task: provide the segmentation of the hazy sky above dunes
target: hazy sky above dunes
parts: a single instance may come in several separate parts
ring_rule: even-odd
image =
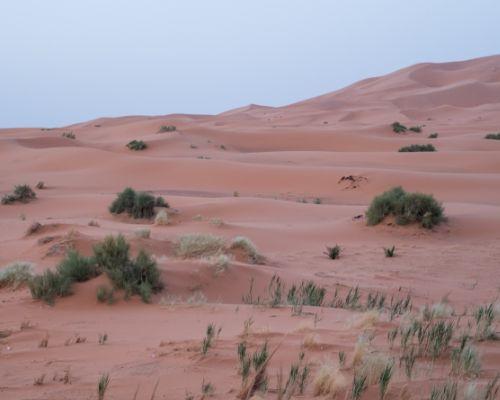
[[[335,90],[361,79],[386,73],[419,62],[435,62],[459,60],[500,53],[499,27],[500,4],[498,0],[453,1],[449,0],[392,1],[358,0],[197,0],[1,0],[0,5],[0,127],[29,126],[58,126],[104,116],[181,113],[216,113],[251,103],[279,106]]]

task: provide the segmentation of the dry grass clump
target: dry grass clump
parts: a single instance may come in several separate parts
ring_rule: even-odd
[[[169,224],[169,220],[168,213],[165,211],[167,210],[161,209],[156,215],[154,221],[155,225],[160,226],[164,226]]]
[[[225,239],[221,237],[209,234],[187,234],[180,237],[176,245],[176,254],[181,257],[186,258],[197,258],[213,256],[222,253],[225,248]]]
[[[7,266],[0,270],[0,288],[5,287],[12,287],[14,290],[21,286],[28,283],[32,279],[33,275],[34,265],[28,262],[19,261],[7,265]]]
[[[367,329],[373,327],[380,319],[380,312],[376,310],[371,310],[363,313],[355,319],[354,319],[350,325],[355,328],[360,328]]]
[[[211,218],[209,222],[210,224],[218,228],[219,228],[225,225],[224,221],[220,218],[214,217],[215,218]]]
[[[366,376],[368,385],[374,384],[378,382],[383,372],[394,365],[394,360],[384,353],[380,353],[375,353],[366,354],[362,359],[362,363],[357,369],[357,373],[363,376]]]
[[[151,231],[148,229],[143,228],[135,231],[134,234],[137,238],[149,239]]]
[[[215,273],[218,274],[222,273],[228,269],[231,260],[229,256],[225,254],[219,254],[219,255],[211,257],[210,262],[211,266],[215,268]]]
[[[370,339],[365,335],[360,335],[357,340],[355,347],[354,348],[352,365],[355,366],[359,365],[363,360],[365,356],[368,352],[370,344]]]
[[[240,250],[244,251],[247,255],[251,263],[256,264],[260,264],[263,260],[263,256],[259,254],[258,250],[252,241],[246,237],[242,236],[234,237],[229,248],[235,250]]]
[[[332,399],[345,390],[347,386],[347,382],[344,376],[338,368],[329,363],[322,364],[317,372],[313,381],[313,392],[314,396],[327,396]]]

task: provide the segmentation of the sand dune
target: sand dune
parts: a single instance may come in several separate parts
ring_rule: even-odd
[[[309,279],[327,288],[328,302],[337,288],[344,296],[349,288],[358,286],[363,296],[375,291],[397,297],[411,293],[415,308],[439,302],[445,295],[458,314],[470,315],[475,306],[498,299],[500,244],[500,141],[483,139],[486,133],[500,131],[500,55],[460,62],[415,65],[384,76],[366,79],[340,90],[287,106],[273,107],[252,104],[215,115],[132,116],[100,119],[52,129],[0,129],[0,193],[5,195],[17,184],[46,183],[34,202],[0,206],[0,266],[19,260],[33,262],[38,273],[55,267],[70,246],[89,256],[93,245],[109,234],[124,233],[135,255],[142,248],[155,256],[166,288],[147,306],[135,297],[108,305],[96,302],[96,289],[107,282],[105,275],[74,286],[74,295],[56,301],[53,307],[32,299],[28,288],[0,288],[0,331],[11,333],[0,341],[0,399],[95,399],[96,382],[100,373],[110,372],[111,382],[107,399],[131,398],[139,385],[138,399],[148,399],[158,379],[157,398],[184,399],[187,391],[199,397],[201,381],[209,381],[216,387],[214,399],[235,398],[240,387],[235,350],[246,319],[254,320],[247,344],[254,350],[267,339],[271,347],[282,344],[269,366],[271,391],[264,398],[275,398],[276,376],[281,367],[286,372],[304,348],[314,376],[325,358],[335,363],[341,350],[352,359],[356,338],[368,329],[374,336],[373,348],[389,352],[386,335],[400,320],[391,321],[385,312],[373,324],[359,321],[367,316],[360,311],[326,307],[306,307],[301,315],[293,315],[289,307],[252,306],[241,302],[253,278],[255,294],[265,299],[271,277],[277,273],[287,285]],[[362,217],[374,196],[398,184],[408,190],[433,194],[445,207],[447,221],[431,230],[387,222],[371,228]],[[181,235],[195,232],[216,234],[228,240],[241,235],[251,238],[266,261],[255,265],[234,251],[223,271],[215,271],[211,259],[183,259],[177,256],[173,246]],[[164,196],[175,210],[167,227],[108,213],[108,208],[116,193],[128,186]],[[449,374],[449,355],[433,362],[419,359],[416,378],[408,382],[400,369],[395,376],[388,397],[396,399],[406,385],[416,398],[426,398],[432,382],[442,382]],[[483,356],[480,386],[493,377],[500,365],[499,342],[484,341],[477,344]],[[223,328],[214,348],[203,358],[198,349],[209,322]],[[398,153],[401,146],[431,143],[438,149],[433,153]],[[389,124],[397,120],[408,126],[422,126],[422,132],[393,133]],[[340,259],[332,261],[323,254],[326,245],[339,243],[343,249]],[[145,141],[149,148],[134,152],[124,146],[133,139]],[[383,248],[395,244],[398,257],[384,258]],[[25,234],[34,220],[44,225],[38,233]],[[316,335],[316,345],[301,347],[307,335]],[[364,398],[378,398],[377,386],[372,384]],[[138,229],[150,229],[150,239],[138,238]],[[98,335],[107,332],[109,344],[98,345]],[[38,348],[38,342],[48,333],[48,348]],[[161,125],[175,125],[177,130],[160,133]],[[32,380],[46,374],[44,385],[35,386]],[[314,398],[311,384],[301,398]],[[86,338],[85,343],[72,343],[75,334]],[[20,329],[21,322],[30,321],[32,328]],[[63,383],[68,368],[72,383]],[[353,369],[344,371],[350,382]],[[60,136],[71,131],[75,139]]]

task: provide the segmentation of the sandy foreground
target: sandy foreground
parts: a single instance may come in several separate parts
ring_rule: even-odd
[[[252,353],[268,340],[270,350],[280,346],[268,364],[269,386],[262,399],[278,399],[276,375],[282,370],[285,382],[291,365],[303,350],[311,371],[303,394],[296,392],[293,398],[314,398],[314,379],[322,364],[338,365],[338,352],[347,354],[342,372],[347,384],[337,398],[350,395],[356,344],[360,335],[372,337],[367,352],[380,352],[396,358],[395,370],[386,399],[428,399],[432,386],[445,382],[450,375],[450,351],[434,361],[425,356],[417,359],[412,379],[408,380],[400,363],[400,337],[391,349],[386,334],[403,322],[400,315],[391,321],[387,309],[380,313],[328,306],[336,289],[341,297],[358,285],[363,305],[369,293],[380,292],[395,300],[411,295],[414,312],[447,298],[454,315],[446,320],[463,320],[451,344],[456,347],[460,331],[477,306],[498,301],[500,280],[500,141],[483,139],[486,133],[500,132],[500,55],[462,62],[416,65],[379,78],[366,79],[339,91],[280,108],[252,105],[213,116],[181,115],[104,118],[55,129],[0,129],[0,193],[5,194],[17,184],[45,182],[46,189],[36,190],[38,199],[28,204],[0,205],[0,267],[19,260],[34,262],[38,273],[57,265],[69,245],[90,256],[93,245],[108,235],[121,233],[130,241],[134,255],[142,247],[155,256],[167,288],[145,305],[136,296],[126,302],[119,292],[115,305],[98,304],[95,290],[108,279],[104,276],[74,286],[74,293],[50,306],[32,299],[28,288],[0,289],[0,331],[11,331],[9,336],[0,339],[0,399],[97,399],[97,381],[104,372],[111,378],[105,399],[134,399],[151,399],[156,386],[155,399],[200,399],[202,382],[214,385],[213,399],[236,399],[241,388],[236,347],[244,339]],[[414,226],[398,226],[388,221],[371,228],[362,216],[374,196],[398,184],[410,191],[430,192],[443,203],[448,220],[431,231]],[[174,251],[175,240],[185,233],[211,233],[229,239],[242,234],[252,240],[266,260],[261,266],[236,257],[224,271],[217,273],[210,260],[177,258]],[[306,307],[296,316],[290,306],[249,305],[242,301],[254,279],[254,295],[268,300],[267,286],[275,273],[288,285],[310,279],[328,290],[323,307]],[[164,196],[174,210],[169,226],[154,226],[153,222],[109,214],[108,207],[117,193],[128,186]],[[482,341],[474,344],[481,355],[481,372],[477,378],[451,376],[459,382],[459,399],[467,383],[476,380],[477,392],[500,371],[500,341]],[[205,357],[199,350],[209,322],[222,330]],[[437,153],[398,153],[399,147],[416,143],[434,143]],[[389,125],[394,121],[423,126],[422,133],[395,134]],[[324,256],[325,246],[338,244],[344,249],[338,261]],[[135,138],[149,144],[145,151],[129,151],[124,145]],[[369,385],[362,399],[379,398],[377,382]],[[26,236],[27,229],[35,220],[43,225],[42,231]],[[386,258],[382,248],[396,245],[396,258]],[[161,125],[176,125],[176,132],[157,133]],[[137,238],[136,231],[150,228],[151,238]],[[107,344],[99,345],[98,336],[107,333]],[[44,337],[48,337],[48,347],[38,347]],[[44,375],[43,385],[34,385],[34,380]],[[60,136],[72,130],[75,140]],[[437,139],[426,138],[433,132],[440,133]],[[82,343],[75,343],[75,337],[86,338]],[[245,320],[250,327],[243,336]]]

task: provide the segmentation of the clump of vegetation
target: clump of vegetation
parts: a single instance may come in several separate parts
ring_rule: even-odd
[[[451,358],[452,364],[452,372],[457,375],[463,376],[472,377],[478,376],[481,368],[480,356],[476,348],[472,345],[468,343],[467,337],[463,338],[460,347],[453,350]]]
[[[113,288],[109,288],[106,286],[101,285],[97,288],[96,295],[97,300],[101,303],[108,302],[106,303],[110,304],[114,303],[115,299],[114,298],[114,292]]]
[[[56,297],[64,297],[69,295],[72,293],[71,289],[72,281],[70,277],[59,274],[58,272],[54,272],[50,270],[46,270],[43,274],[34,276],[29,283],[31,294],[34,299],[40,299],[49,304],[53,304]]]
[[[500,132],[498,133],[490,133],[485,135],[485,139],[498,140],[500,140]]]
[[[263,259],[262,255],[259,254],[257,248],[251,240],[246,237],[242,236],[237,236],[232,240],[229,248],[235,250],[239,249],[243,251],[247,254],[248,258],[251,263],[256,264],[262,263]]]
[[[395,251],[396,249],[394,245],[392,247],[386,248],[384,246],[384,253],[386,257],[391,258],[395,256]]]
[[[67,131],[69,132],[63,132],[61,136],[69,139],[76,139],[76,135],[71,131]]]
[[[421,133],[422,131],[422,127],[420,126],[413,126],[409,128],[409,130],[417,133]]]
[[[204,356],[205,356],[210,348],[213,347],[213,343],[216,333],[215,328],[216,330],[215,324],[211,323],[207,326],[206,333],[206,334],[202,342],[201,351],[203,355]],[[219,333],[221,329],[222,328],[219,328]]]
[[[342,391],[346,388],[347,384],[346,380],[340,370],[332,365],[328,363],[323,363],[320,367],[313,381],[313,392],[314,396],[329,395],[330,398],[334,398]]]
[[[105,373],[107,374],[103,374],[99,377],[97,390],[98,394],[98,399],[100,400],[104,400],[105,394],[107,390],[110,380],[109,374]]]
[[[438,224],[444,220],[444,208],[430,195],[419,193],[407,193],[400,187],[396,187],[374,198],[366,213],[367,221],[368,225],[375,225],[379,223],[387,216],[392,215],[396,216],[396,223],[400,225],[404,225],[417,222],[422,226],[429,229]]]
[[[42,190],[46,188],[45,183],[43,181],[39,181],[35,186],[37,189]]]
[[[168,214],[166,210],[161,210],[156,214],[154,222],[155,224],[156,225],[161,226],[165,226],[169,224],[169,219]]]
[[[12,287],[14,290],[21,286],[29,283],[33,276],[33,264],[26,262],[15,262],[8,265],[1,270],[0,271],[0,288],[7,287]]]
[[[134,234],[137,238],[149,239],[150,237],[151,232],[150,229],[149,229],[142,228],[135,231]]]
[[[57,273],[76,282],[83,282],[98,276],[101,272],[92,257],[84,257],[74,250],[70,250],[65,257],[60,263],[57,268]]]
[[[176,131],[176,126],[172,125],[162,125],[159,130],[159,133],[170,132]]]
[[[163,207],[168,208],[169,206],[161,196],[156,198],[152,195],[145,192],[137,192],[130,188],[125,188],[122,192],[117,195],[117,197],[109,207],[109,211],[114,214],[120,214],[125,212],[134,218],[152,218],[155,214],[155,207]]]
[[[412,145],[401,147],[398,152],[432,152],[436,151],[436,148],[431,144],[412,144]]]
[[[147,146],[145,142],[141,140],[135,140],[135,139],[127,143],[126,147],[131,150],[138,151],[143,150],[147,148]]]
[[[476,323],[476,329],[475,338],[480,341],[489,340],[500,340],[500,336],[497,335],[494,329],[495,313],[494,303],[489,304],[480,306],[475,310],[474,315],[474,319]]]
[[[438,138],[438,133],[432,133],[428,135],[428,138],[433,139]]]
[[[407,127],[403,125],[396,121],[397,122],[393,122],[391,126],[393,131],[396,133],[403,133],[407,131],[408,129]]]
[[[23,184],[25,185],[16,185],[13,192],[4,196],[1,201],[2,204],[10,204],[15,202],[28,203],[36,198],[36,194],[29,185]]]
[[[367,376],[365,375],[359,374],[355,374],[353,378],[353,380],[351,392],[351,399],[356,400],[360,399],[362,395],[367,389]]]
[[[94,247],[94,257],[98,266],[104,270],[112,282],[115,288],[124,290],[127,297],[131,295],[139,295],[144,302],[149,302],[152,294],[160,291],[164,288],[160,278],[160,273],[154,260],[145,251],[141,250],[135,259],[130,259],[129,254],[129,246],[122,235],[118,235],[117,237],[109,236],[105,238],[103,242]]]
[[[179,238],[176,245],[176,253],[179,257],[188,258],[197,258],[217,255],[223,252],[225,248],[225,240],[221,237],[209,234],[186,234]]]
[[[340,258],[341,248],[337,243],[335,246],[331,247],[327,246],[326,249],[328,250],[323,253],[328,256],[330,259],[334,260]]]
[[[430,396],[430,400],[457,400],[458,387],[457,382],[449,381],[441,386],[435,387],[432,388]]]

